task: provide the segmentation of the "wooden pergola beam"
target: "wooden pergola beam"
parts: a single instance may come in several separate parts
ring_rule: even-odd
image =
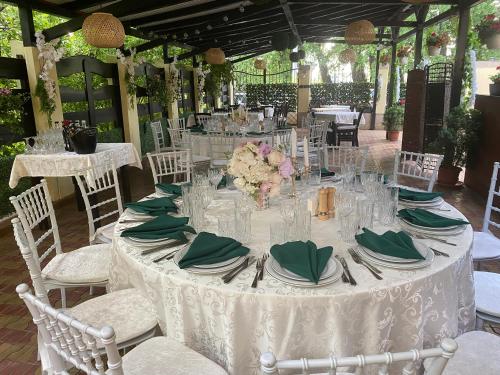
[[[75,16],[75,13],[73,11],[69,10],[62,6],[38,0],[4,0],[5,3],[9,3],[13,5],[24,7],[30,6],[34,10],[49,14],[54,15],[60,16],[66,18],[70,18]]]
[[[287,0],[280,0],[280,3],[283,10],[285,16],[289,25],[289,27],[297,41],[300,47],[302,47],[302,40],[299,32],[294,22],[293,15],[289,5],[288,6]]]

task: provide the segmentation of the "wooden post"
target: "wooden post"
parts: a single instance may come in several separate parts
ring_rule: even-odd
[[[396,63],[397,55],[396,57],[397,49],[397,42],[399,31],[399,27],[392,27],[392,49],[390,75],[388,89],[387,98],[387,102],[386,106],[389,107],[394,104],[394,89],[396,78],[395,71],[396,73]]]
[[[374,89],[373,106],[371,115],[370,120],[370,130],[374,130],[376,125],[376,116],[377,104],[377,100],[379,93],[379,81],[380,59],[380,51],[381,47],[379,44],[377,47],[376,57],[376,61],[374,85],[375,85]],[[384,33],[384,29],[383,27],[378,30],[380,36]]]
[[[297,125],[302,124],[302,118],[305,118],[309,110],[310,101],[311,95],[310,85],[311,77],[311,72],[310,65],[299,65],[298,80],[297,106]]]
[[[423,25],[425,21],[428,12],[429,6],[421,6],[418,11],[416,15],[417,21],[417,28],[415,46],[414,69],[421,63],[422,59],[422,55],[423,35],[424,27]]]
[[[451,91],[450,100],[450,108],[460,105],[464,76],[465,58],[468,40],[468,33],[470,21],[470,7],[466,5],[460,5],[459,12],[459,17],[458,30],[456,42],[456,50]]]
[[[125,77],[127,69],[125,64],[124,64],[118,60],[117,63],[118,67],[119,83],[122,112],[125,142],[132,143],[136,148],[139,155],[142,155],[139,123],[137,104],[137,100],[135,95],[130,95],[127,89],[127,85]],[[132,59],[129,55],[126,59]]]

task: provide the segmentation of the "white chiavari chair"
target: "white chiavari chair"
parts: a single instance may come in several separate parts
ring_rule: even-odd
[[[432,154],[424,153],[426,154],[411,152],[401,151],[397,150],[395,154],[394,169],[394,182],[398,184],[398,177],[403,176],[421,181],[428,182],[427,191],[431,192],[432,191],[437,178],[439,168],[443,159],[443,155]]]
[[[147,153],[148,158],[152,172],[155,185],[162,182],[162,178],[169,176],[172,176],[174,182],[178,182],[178,178],[184,176],[186,182],[191,182],[191,156],[189,150],[183,150],[181,151],[176,151],[157,153]]]
[[[18,196],[9,198],[15,209],[18,217],[12,220],[16,240],[23,256],[28,252],[33,261],[40,269],[38,278],[46,290],[60,289],[62,306],[66,308],[66,299],[65,288],[84,286],[107,286],[111,258],[111,246],[106,244],[86,246],[67,252],[62,252],[58,227],[46,180],[42,179],[41,183],[29,189]],[[39,236],[36,227],[41,223],[46,221],[49,223],[49,228]]]
[[[310,128],[310,126],[314,125],[316,121],[315,117],[313,116],[312,112],[308,112],[305,117],[302,118],[302,127],[305,128]]]
[[[310,125],[309,130],[309,135],[308,139],[309,145],[309,154],[311,159],[315,159],[320,160],[323,148],[326,144],[326,138],[328,127],[328,123],[324,121],[317,121],[314,125]],[[302,156],[303,152],[298,151],[298,156]],[[299,146],[303,146],[303,142],[299,142]]]
[[[169,149],[169,147],[167,147],[167,143],[165,139],[162,126],[161,121],[152,121],[154,122],[150,122],[150,125],[152,133],[154,144],[155,152],[159,152],[164,151]]]
[[[325,145],[323,148],[321,164],[325,169],[339,171],[344,164],[356,165],[357,173],[362,173],[365,169],[366,162],[368,157],[368,147],[336,146],[329,146]]]
[[[186,128],[186,122],[184,118],[174,118],[172,119],[167,119],[169,128],[176,129],[181,129],[185,130]]]
[[[482,230],[474,232],[473,249],[472,254],[474,262],[478,262],[500,259],[500,240],[490,232],[490,226],[497,229],[500,229],[500,223],[495,222],[492,216],[492,212],[496,215],[500,215],[500,208],[495,206],[495,200],[500,200],[500,191],[497,187],[498,173],[500,166],[500,162],[495,162],[494,164],[486,206],[484,214]]]
[[[235,135],[227,135],[216,132],[208,132],[207,134],[209,141],[209,156],[211,160],[210,168],[214,169],[218,169],[225,168],[228,163],[232,153],[235,147]]]
[[[72,312],[62,312],[51,307],[49,303],[34,296],[26,284],[21,284],[15,289],[28,308],[39,331],[41,344],[45,350],[51,366],[52,373],[65,375],[69,374],[67,369],[73,367],[89,375],[196,375],[200,374],[221,375],[228,375],[222,368],[202,355],[175,341],[166,337],[158,337],[150,338],[144,341],[122,357],[119,352],[118,339],[120,333],[118,329],[114,330],[111,321],[96,323],[92,316],[81,318],[75,317]],[[107,320],[105,315],[102,320]]]
[[[104,243],[111,243],[113,238],[114,228],[119,217],[123,212],[123,206],[117,172],[114,161],[111,154],[105,161],[89,168],[81,171],[75,176],[84,202],[88,218],[89,232],[89,239],[91,244]],[[96,226],[104,219],[108,220],[114,217],[116,220],[103,226]],[[104,199],[99,201],[100,195],[104,195]],[[103,210],[107,211],[104,214]]]
[[[169,128],[168,130],[170,135],[173,151],[188,150],[190,151],[190,154],[192,165],[195,168],[206,165],[206,168],[208,168],[210,164],[210,157],[206,156],[199,155],[193,154],[192,149],[193,145],[192,144],[193,141],[191,131],[188,129],[184,130],[180,129],[173,129]],[[211,117],[207,116],[209,118]]]
[[[272,144],[272,148],[280,146],[283,147],[284,150],[288,152],[290,151],[291,141],[291,129],[276,129],[274,130],[273,131]]]
[[[200,114],[202,115],[197,115],[198,123],[199,123],[206,129],[207,122],[212,118],[211,115],[208,114],[204,115]]]
[[[278,129],[282,129],[287,127],[287,119],[283,117],[280,117],[276,119],[276,128]]]
[[[370,370],[378,367],[378,375],[388,375],[390,366],[396,362],[406,363],[401,373],[403,375],[414,375],[421,361],[430,357],[432,361],[425,375],[441,375],[449,360],[454,354],[458,347],[454,340],[446,338],[441,343],[439,348],[426,349],[422,350],[412,350],[407,352],[391,353],[386,353],[375,355],[360,355],[353,357],[336,357],[332,355],[328,358],[320,359],[279,360],[270,352],[263,353],[260,358],[262,374],[269,375],[279,375],[281,370],[299,370],[303,374],[317,374],[321,373],[331,375],[361,375],[365,366],[370,366]],[[346,373],[344,369],[354,368],[356,373]],[[338,372],[339,368],[343,370]]]

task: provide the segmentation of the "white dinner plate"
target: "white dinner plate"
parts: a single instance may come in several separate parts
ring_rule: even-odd
[[[462,233],[465,229],[467,225],[460,225],[452,229],[436,231],[431,228],[421,227],[417,227],[413,225],[410,225],[405,221],[400,218],[399,219],[402,228],[407,230],[412,231],[419,233],[431,235],[436,236],[449,236],[456,235]]]
[[[431,265],[434,259],[434,252],[429,248],[423,244],[419,243],[420,244],[415,244],[416,248],[418,246],[422,254],[426,253],[425,259],[410,263],[398,263],[387,261],[382,260],[371,256],[367,252],[365,248],[360,246],[357,253],[366,261],[373,264],[395,269],[404,270],[410,270],[423,268]],[[427,250],[423,249],[427,247]]]
[[[419,201],[401,198],[401,196],[399,199],[400,201],[413,204],[424,205],[443,201],[442,197],[438,196],[439,197],[435,197],[430,200],[423,201]]]
[[[405,264],[415,263],[423,260],[413,259],[409,259],[396,257],[382,254],[371,250],[363,246],[359,245],[359,248],[362,248],[364,252],[370,256],[386,262]],[[419,251],[422,256],[426,257],[429,251],[431,251],[428,246],[418,241],[412,240],[414,245],[417,251]]]
[[[286,278],[297,281],[304,282],[310,282],[309,280],[288,270],[288,269],[282,267],[276,259],[271,256],[269,260],[271,263],[271,267],[280,275]],[[337,265],[333,260],[334,258],[330,257],[320,277],[320,280],[323,280],[333,276],[335,274]]]
[[[168,244],[168,243],[177,241],[178,240],[168,238],[154,239],[143,239],[132,237],[123,237],[124,241],[125,241],[132,245],[137,246],[154,246],[164,244]]]
[[[228,272],[242,264],[246,258],[245,256],[241,256],[230,259],[231,263],[224,265],[222,265],[228,261],[226,261],[215,264],[210,265],[218,267],[206,268],[194,267],[194,266],[186,268],[184,270],[191,273],[196,274],[206,274],[204,275],[223,273]],[[174,263],[178,266],[180,261],[188,251],[189,247],[184,248],[176,253],[173,259]]]
[[[336,263],[335,264],[336,271],[331,277],[321,280],[316,284],[310,281],[304,282],[293,280],[282,276],[276,272],[272,266],[272,261],[266,261],[265,266],[266,271],[270,276],[279,281],[292,286],[306,288],[317,288],[325,286],[333,283],[337,281],[342,277],[343,269],[338,260],[333,257],[329,259]],[[274,258],[271,257],[270,260]]]
[[[415,224],[403,218],[400,218],[404,223],[416,229],[431,231],[438,232],[444,232],[448,231],[453,230],[459,227],[461,225],[454,225],[446,227],[428,227],[420,225]]]
[[[202,265],[194,265],[191,267],[202,269],[213,269],[223,267],[231,264],[235,262],[240,258],[238,257],[234,257],[236,258],[232,258],[225,261],[212,264]]]

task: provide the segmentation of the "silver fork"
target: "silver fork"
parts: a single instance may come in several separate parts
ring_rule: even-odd
[[[347,249],[355,263],[365,266],[372,274],[376,279],[380,280],[384,279],[378,274],[382,272],[375,267],[361,259],[361,257],[352,249]]]
[[[448,242],[447,240],[431,236],[420,234],[407,232],[409,235],[419,239],[429,239],[437,241],[441,243],[442,243],[453,246],[457,246],[457,244],[456,243]]]
[[[256,266],[256,272],[255,276],[251,285],[252,288],[256,288],[258,284],[258,280],[259,278],[260,272],[263,268],[263,261],[262,259],[258,259]]]
[[[264,267],[265,263],[269,256],[267,253],[263,255],[262,260],[262,268],[259,275],[259,280],[261,281],[263,280],[264,272]]]

